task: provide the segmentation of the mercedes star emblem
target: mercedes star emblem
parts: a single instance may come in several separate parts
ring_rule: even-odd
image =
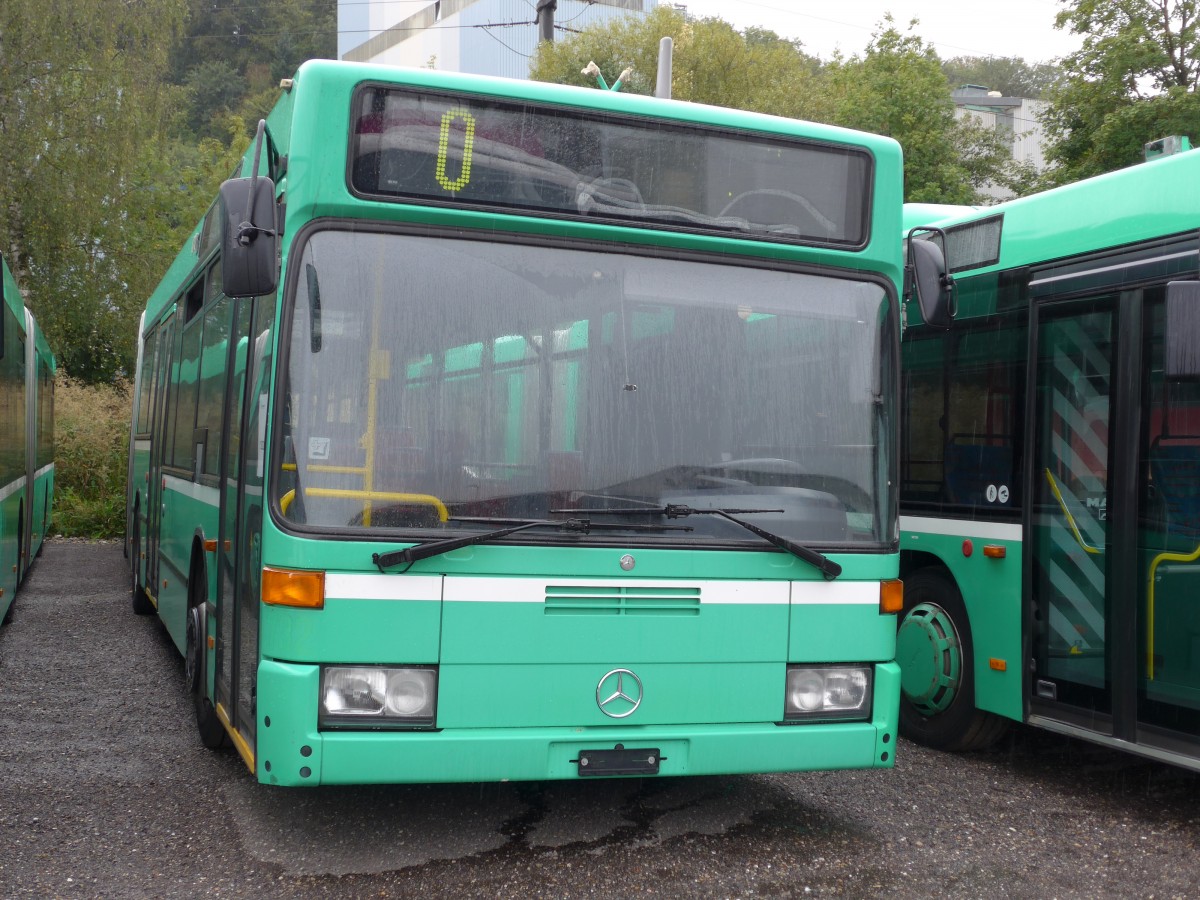
[[[597,705],[604,714],[612,718],[625,718],[632,714],[641,704],[643,695],[643,686],[638,676],[628,669],[621,668],[612,670],[605,674],[597,685],[596,694]]]

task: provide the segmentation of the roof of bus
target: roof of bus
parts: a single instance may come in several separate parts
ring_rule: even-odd
[[[314,59],[301,65],[293,78],[283,83],[283,92],[266,120],[271,139],[281,155],[288,157],[286,180],[289,219],[310,204],[322,203],[322,215],[339,215],[363,203],[350,195],[345,176],[353,91],[363,83],[405,85],[551,103],[581,109],[620,113],[784,135],[862,148],[874,156],[877,181],[893,187],[898,198],[902,182],[902,156],[899,144],[891,138],[828,125],[739,110],[588,88],[396,66]],[[151,325],[169,305],[200,260],[196,251],[201,225],[197,226],[148,301],[146,324]],[[893,232],[897,224],[890,214],[875,219],[867,253],[879,257],[878,242]],[[253,142],[242,161],[241,175],[251,174],[255,150]],[[793,249],[782,246],[754,248],[754,252],[790,253]],[[549,219],[530,228],[556,229],[561,225]],[[697,240],[685,235],[680,240]]]
[[[312,60],[301,65],[286,91],[297,93],[297,104],[315,96],[317,104],[330,98],[340,106],[357,85],[364,82],[390,83],[459,91],[661,118],[792,135],[802,135],[816,140],[838,142],[866,148],[878,156],[899,162],[900,146],[892,138],[839,127],[742,110],[598,89],[419,68],[327,60]],[[286,94],[268,119],[273,131],[283,123],[277,113],[292,114]]]
[[[947,219],[967,216],[981,209],[981,207],[964,205],[922,203],[904,203],[902,218],[904,235],[915,227],[931,225]]]
[[[24,302],[18,286],[5,260],[0,257],[0,268],[2,268],[3,288],[4,301],[24,329]]]
[[[905,229],[919,225],[935,225],[942,230],[1002,215],[1000,255],[997,263],[968,270],[974,272],[1030,265],[1200,229],[1200,152],[1190,151],[1087,179],[1055,189],[988,207],[964,208],[949,215],[938,215],[936,206],[928,219],[918,209],[904,211]],[[953,260],[947,260],[956,271],[963,273]]]

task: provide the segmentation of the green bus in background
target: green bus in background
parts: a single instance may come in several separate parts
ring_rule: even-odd
[[[932,746],[954,749],[985,748],[1014,720],[1196,769],[1200,766],[1200,360],[1200,154],[1188,152],[978,211],[906,208],[906,226],[934,224],[909,239],[943,244],[958,303],[954,320],[926,323],[911,309],[902,348],[901,538],[905,604],[896,653],[903,671],[902,732]]]
[[[0,620],[7,622],[11,617],[16,592],[41,548],[51,521],[54,481],[54,395],[55,357],[31,312],[25,306],[20,290],[5,260],[0,256],[0,474]]]
[[[894,758],[900,680],[893,653],[901,595],[897,520],[901,154],[892,140],[791,120],[611,92],[380,66],[311,61],[290,80],[245,159],[150,299],[143,319],[131,448],[128,532],[134,610],[157,613],[182,653],[204,744],[232,742],[260,782],[283,785],[542,779],[891,767]]]

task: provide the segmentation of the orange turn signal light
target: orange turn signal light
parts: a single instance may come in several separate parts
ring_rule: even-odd
[[[900,613],[903,609],[903,581],[896,579],[880,581],[880,590],[879,609],[882,614]]]
[[[322,571],[288,570],[264,567],[262,573],[262,602],[267,604],[312,609],[322,609],[324,605],[324,578],[326,574]]]
[[[989,544],[984,546],[983,551],[984,556],[988,558],[998,559],[1002,559],[1006,557],[1006,547],[1003,545],[993,545]]]

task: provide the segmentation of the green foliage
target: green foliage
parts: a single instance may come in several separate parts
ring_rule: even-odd
[[[660,38],[673,38],[672,95],[677,99],[791,116],[802,114],[819,62],[801,52],[799,46],[763,29],[750,29],[743,35],[718,18],[695,20],[670,7],[660,6],[644,19],[626,17],[592,27],[565,40],[539,46],[531,67],[531,79],[592,87],[596,79],[580,72],[589,61],[594,61],[610,84],[626,67],[633,70],[620,89],[630,93],[653,95],[656,84]]]
[[[336,0],[288,0],[250,7],[181,0],[5,0],[0,5],[0,246],[64,369],[85,381],[101,383],[133,372],[138,318],[149,294],[247,145],[249,131],[278,96],[278,80],[309,56],[331,55],[336,42]]]
[[[1045,186],[1069,182],[1141,162],[1144,143],[1173,133],[1200,137],[1200,104],[1195,95],[1200,76],[1200,44],[1196,0],[1073,0],[1058,14],[1057,25],[1083,37],[1081,50],[1063,59],[1063,79],[1048,94],[1051,105],[1044,119],[1051,140],[1046,154],[1054,166],[1045,180]]]
[[[120,264],[128,227],[157,228],[157,223],[132,222],[122,199],[138,188],[133,179],[137,162],[172,109],[175,93],[161,83],[166,50],[183,19],[183,0],[98,0],[86,4],[67,0],[6,0],[0,7],[0,162],[0,245],[28,294],[27,302],[39,319],[52,345],[69,369],[90,380],[108,379],[132,364],[130,327],[145,296]]]
[[[187,93],[186,127],[193,135],[213,137],[220,133],[220,122],[240,102],[244,89],[239,73],[232,63],[223,59],[205,59],[187,72],[184,81]]]
[[[1062,71],[1055,65],[1047,63],[1030,64],[1020,57],[956,57],[942,62],[942,69],[953,90],[968,84],[982,86],[999,92],[1005,96],[1039,99],[1058,82]]]
[[[125,487],[131,407],[130,393],[125,382],[89,385],[61,374],[55,384],[56,492],[53,515],[55,530],[63,535],[96,538],[120,536],[125,528]]]
[[[1015,164],[1003,134],[970,121],[956,123],[949,85],[934,49],[910,31],[902,34],[888,15],[861,57],[835,58],[826,68],[823,118],[838,125],[891,136],[903,146],[905,158],[905,201],[968,204],[981,201],[980,189],[989,181],[1020,189],[1028,179],[1027,170]]]
[[[660,37],[673,37],[673,94],[674,98],[830,123],[891,136],[903,145],[906,163],[905,197],[913,202],[974,203],[980,200],[979,189],[989,181],[1022,189],[1029,179],[1029,170],[1014,163],[1004,137],[993,130],[955,122],[949,86],[934,50],[913,34],[901,34],[887,16],[862,57],[837,58],[826,64],[804,53],[799,43],[782,39],[771,31],[752,29],[740,34],[722,19],[691,19],[674,8],[660,7],[643,20],[625,18],[587,29],[569,39],[539,47],[530,75],[536,79],[589,86],[596,82],[579,70],[593,60],[611,83],[626,66],[634,70],[621,89],[644,94],[653,93]]]
[[[278,81],[293,74],[300,63],[310,58],[335,58],[337,41],[337,0],[278,0],[252,4],[214,3],[209,0],[184,0],[189,13],[182,38],[171,47],[169,80],[189,88],[186,135],[216,137],[225,134],[222,124],[231,115],[238,115],[252,128],[278,97]],[[269,102],[263,103],[263,92],[269,92]]]

